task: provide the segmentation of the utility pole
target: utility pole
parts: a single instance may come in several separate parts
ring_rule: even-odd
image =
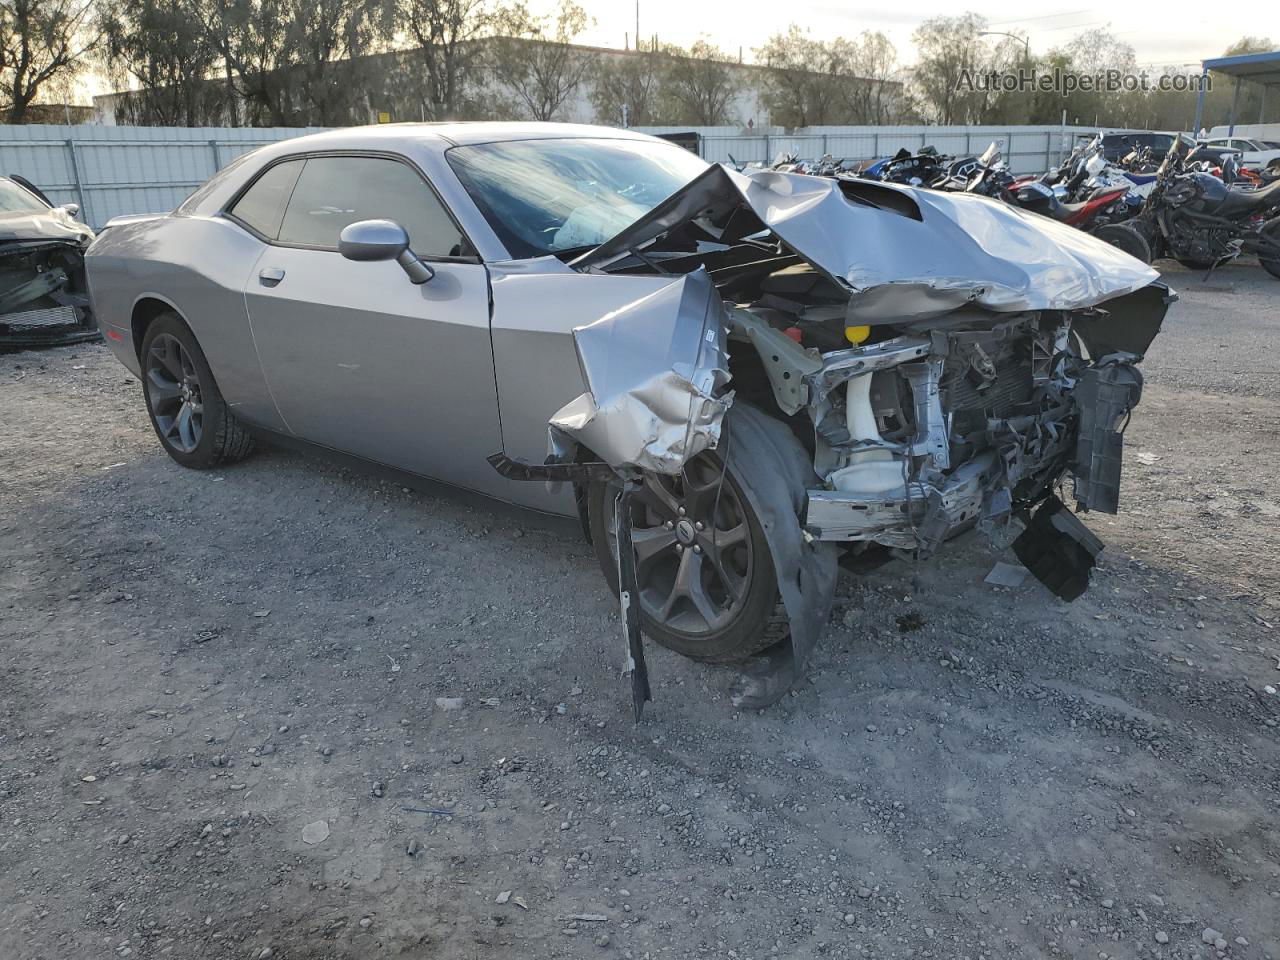
[[[637,50],[639,49],[640,27],[640,4],[639,0],[636,0],[635,7],[635,35],[637,38]]]

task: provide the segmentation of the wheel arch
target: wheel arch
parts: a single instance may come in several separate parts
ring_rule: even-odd
[[[139,296],[134,302],[131,312],[130,321],[133,349],[141,363],[142,343],[148,327],[161,315],[168,312],[174,312],[186,324],[186,319],[181,310],[165,297],[154,293],[148,293]]]

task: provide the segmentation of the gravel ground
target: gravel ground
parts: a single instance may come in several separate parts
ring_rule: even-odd
[[[616,614],[588,547],[564,532],[376,481],[276,449],[214,474],[183,471],[163,456],[143,413],[139,387],[100,345],[0,357],[0,958],[16,960],[98,958],[630,957],[1249,958],[1280,956],[1280,695],[1280,572],[1278,284],[1254,266],[1231,266],[1210,277],[1169,270],[1181,297],[1147,363],[1148,389],[1130,427],[1122,515],[1089,519],[1108,546],[1089,594],[1068,606],[1031,581],[1010,590],[982,582],[998,555],[970,536],[919,568],[900,561],[841,582],[831,624],[804,686],[768,712],[739,714],[727,702],[732,674],[655,650],[650,659],[656,703],[632,726]]]

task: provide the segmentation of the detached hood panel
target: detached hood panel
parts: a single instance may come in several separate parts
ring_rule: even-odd
[[[761,222],[801,256],[850,290],[849,319],[856,323],[928,319],[970,303],[998,312],[1081,309],[1142,288],[1159,278],[1156,271],[1088,234],[1040,215],[1025,212],[989,198],[856,180],[839,180],[768,171],[740,174],[716,165],[616,237],[573,262],[578,269],[599,267],[654,239],[681,222],[695,220],[713,233],[744,202]]]

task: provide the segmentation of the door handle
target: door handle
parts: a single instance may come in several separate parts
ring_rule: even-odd
[[[264,268],[259,271],[260,282],[267,286],[274,286],[280,282],[285,276],[285,270],[277,268]]]

